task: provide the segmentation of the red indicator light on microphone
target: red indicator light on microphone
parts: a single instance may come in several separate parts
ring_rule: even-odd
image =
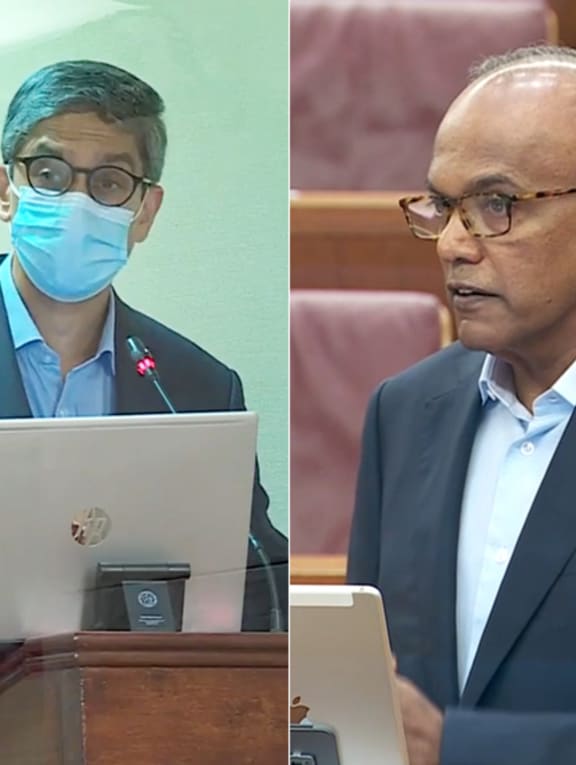
[[[156,362],[152,356],[146,355],[136,363],[136,370],[140,376],[144,376],[147,374],[156,370]]]

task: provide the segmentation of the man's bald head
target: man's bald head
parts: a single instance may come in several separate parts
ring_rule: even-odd
[[[555,100],[569,106],[576,103],[576,50],[571,48],[550,46],[532,46],[511,51],[498,55],[491,56],[470,70],[468,87],[455,99],[446,116],[450,115],[453,107],[461,107],[462,103],[469,104],[477,94],[482,95],[486,92],[498,94],[501,90],[503,97],[511,98],[510,109],[515,109],[517,97],[530,99],[539,106],[541,116],[547,98],[552,94],[558,97]]]
[[[484,159],[486,164],[499,163],[516,176],[519,186],[545,183],[544,188],[576,184],[576,53],[570,49],[544,47],[523,49],[488,59],[473,71],[470,84],[453,102],[440,125],[435,142],[431,173],[436,176],[438,161],[467,150],[474,152],[479,163]]]
[[[469,78],[470,83],[483,79],[502,71],[520,66],[526,66],[535,67],[542,64],[550,63],[576,67],[576,49],[564,47],[544,45],[542,46],[533,46],[520,48],[500,54],[489,56],[480,63],[470,69]]]

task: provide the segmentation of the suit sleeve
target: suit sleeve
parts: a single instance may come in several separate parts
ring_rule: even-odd
[[[574,765],[576,761],[576,714],[552,713],[517,713],[501,711],[449,708],[445,714],[440,765],[543,765]]]
[[[284,626],[287,627],[288,609],[288,545],[286,537],[273,526],[268,515],[269,498],[260,481],[259,465],[257,460],[255,466],[251,520],[251,530],[270,559],[282,610]],[[272,605],[266,573],[250,544],[248,550],[246,581],[242,629],[246,631],[268,631],[270,627],[270,613]],[[245,410],[245,405],[241,382],[237,374],[233,371],[229,406],[230,410]]]
[[[380,548],[380,518],[382,481],[381,468],[382,462],[379,420],[380,397],[383,386],[371,398],[366,415],[362,443],[360,465],[357,483],[355,506],[349,544],[347,580],[351,584],[368,584],[377,585],[378,579]]]

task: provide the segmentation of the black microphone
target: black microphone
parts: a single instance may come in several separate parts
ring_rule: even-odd
[[[160,381],[156,366],[156,362],[152,354],[138,337],[134,336],[129,336],[126,340],[126,344],[131,358],[135,365],[137,373],[142,377],[152,382],[169,410],[173,414],[177,413],[175,408]]]
[[[135,365],[136,371],[141,377],[148,380],[153,384],[171,413],[178,414],[163,386],[160,381],[154,357],[138,336],[128,336],[125,341],[131,358]],[[283,622],[277,586],[271,562],[266,552],[256,537],[249,531],[249,540],[264,568],[268,587],[271,606],[269,623],[271,632],[283,632]]]

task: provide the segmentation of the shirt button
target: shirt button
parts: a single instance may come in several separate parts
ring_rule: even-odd
[[[72,413],[68,409],[64,408],[60,408],[57,412],[57,416],[60,417],[71,417]]]
[[[494,555],[494,559],[496,563],[501,564],[505,564],[509,561],[510,553],[508,549],[504,547],[501,547],[496,550]]]
[[[532,455],[535,449],[534,444],[530,441],[525,441],[521,446],[520,452],[524,455]]]

